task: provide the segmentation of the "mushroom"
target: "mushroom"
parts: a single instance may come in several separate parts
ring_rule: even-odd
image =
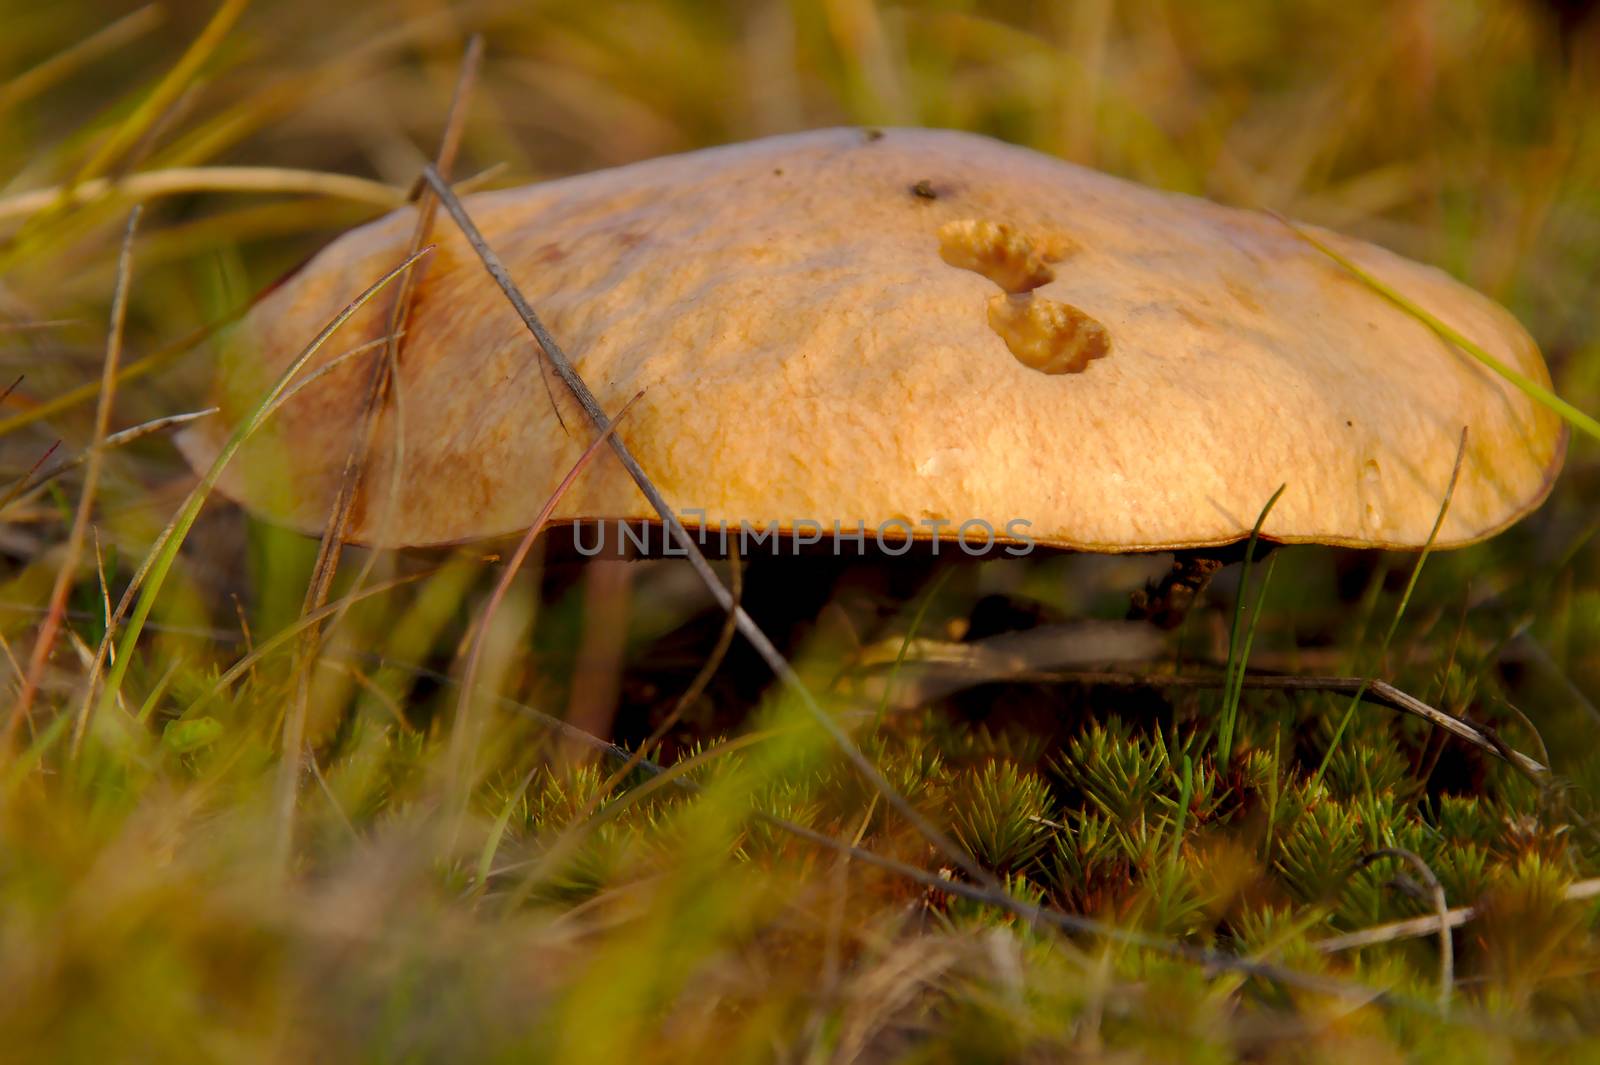
[[[1246,537],[1275,489],[1288,485],[1260,529],[1265,540],[1415,549],[1428,541],[1467,428],[1460,476],[1435,544],[1454,547],[1493,535],[1541,503],[1560,465],[1567,435],[1559,418],[1369,287],[1277,219],[1135,184],[979,136],[948,131],[832,129],[758,140],[467,198],[468,209],[604,405],[613,411],[642,390],[621,432],[666,497],[700,523],[882,530],[944,540],[983,535],[1091,551],[1158,551],[1221,545]],[[400,499],[355,513],[351,538],[391,546],[449,543],[510,533],[528,525],[591,438],[570,397],[549,391],[531,338],[453,226],[438,223],[433,258],[416,293],[399,362],[403,418],[384,418],[366,484],[387,486],[396,424],[405,426]],[[403,257],[414,217],[402,210],[343,235],[262,299],[235,333],[221,365],[223,417],[188,431],[181,443],[192,463],[209,464],[226,432],[317,329],[364,286]],[[267,517],[309,532],[321,529],[366,398],[366,364],[353,359],[297,394],[243,451],[220,487]],[[1550,380],[1536,345],[1507,311],[1441,272],[1348,237],[1312,230],[1328,245],[1537,382]],[[651,519],[654,512],[609,455],[590,467],[559,505],[557,519]],[[381,336],[388,316],[381,298],[356,315],[329,347],[328,357]]]

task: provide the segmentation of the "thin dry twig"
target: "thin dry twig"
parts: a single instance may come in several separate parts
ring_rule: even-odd
[[[1383,858],[1397,858],[1406,862],[1422,877],[1435,909],[1435,916],[1438,922],[1439,954],[1439,1008],[1441,1013],[1448,1012],[1454,980],[1453,942],[1448,926],[1447,916],[1449,912],[1444,887],[1431,867],[1419,855],[1405,848],[1390,847],[1377,850],[1365,856],[1361,864],[1366,865]]]
[[[343,471],[319,548],[305,602],[307,612],[324,605],[340,560],[351,517],[363,482],[381,410],[396,381],[396,370],[407,317],[426,263],[416,260],[400,279],[381,356],[372,368],[360,422]],[[482,51],[481,38],[475,36],[469,41],[437,156],[447,174],[459,149],[466,99],[470,93]],[[436,202],[426,194],[418,206],[418,216],[407,253],[412,259],[428,238],[436,213]],[[396,503],[403,464],[403,434],[397,431],[390,489],[385,495],[385,520],[379,524],[384,526]],[[316,627],[307,633],[307,652],[312,654],[319,634]]]
[[[132,268],[133,246],[141,211],[137,206],[129,216],[119,256],[106,352],[102,369],[102,384],[79,502],[52,590],[48,608],[32,651],[21,689],[6,728],[6,738],[8,747],[22,721],[31,719],[31,707],[62,624],[67,598],[76,580],[78,566],[99,483],[115,392],[114,383],[121,357]]]
[[[1003,888],[993,876],[909,803],[866,756],[839,723],[824,709],[786,659],[724,585],[679,517],[628,449],[620,435],[610,436],[610,447],[683,550],[692,567],[722,608],[734,615],[736,627],[865,780],[929,843],[991,894],[1004,895]],[[545,326],[441,174],[430,165],[424,172],[428,183],[535,339],[542,352],[580,405],[598,434],[610,430],[612,421]]]
[[[1440,913],[1392,922],[1321,939],[1311,944],[1323,953],[1333,953],[1433,934],[1463,926],[1483,913],[1483,903],[1453,908]],[[1573,882],[1563,891],[1565,901],[1583,901],[1600,897],[1600,877]]]
[[[398,359],[403,329],[423,266],[414,259],[429,237],[436,211],[436,202],[424,196],[407,253],[413,264],[401,277],[382,356],[373,364],[361,416],[318,549],[302,612],[312,614],[325,605],[333,584],[386,399],[398,392]],[[309,707],[311,678],[308,664],[315,658],[324,627],[314,623],[306,628],[295,667],[296,693],[284,721],[283,754],[277,786],[280,868],[287,868],[299,775],[299,759]],[[475,35],[468,43],[436,160],[444,173],[449,173],[459,148],[466,106],[482,55],[482,38]],[[403,428],[397,425],[389,491],[384,493],[384,515],[377,527],[385,527],[397,503],[404,463]],[[357,586],[365,581],[376,554],[358,577]]]
[[[1478,726],[1427,704],[1386,681],[1350,676],[1285,676],[1266,674],[1246,674],[1243,683],[1244,688],[1289,692],[1315,692],[1353,695],[1360,691],[1362,700],[1422,718],[1486,752],[1505,759],[1519,769],[1535,776],[1548,775],[1548,767],[1528,756],[1507,747]],[[1223,687],[1225,680],[1223,676],[1105,671],[1039,671],[1008,674],[1004,679],[1020,683],[1072,683],[1132,688],[1211,689]]]
[[[936,892],[1003,910],[1031,922],[1071,934],[1089,936],[1191,962],[1214,972],[1232,972],[1358,1004],[1379,1003],[1437,1015],[1435,1004],[1389,991],[1317,974],[1306,973],[1277,964],[1179,943],[1050,907],[1036,905],[1003,891],[996,891],[901,862],[763,811],[753,810],[751,817],[780,831]],[[588,746],[619,764],[632,757],[627,750],[564,721],[508,697],[489,694],[496,703],[570,740]],[[668,767],[644,758],[635,767],[665,784],[696,793],[701,787],[677,766]],[[400,668],[419,677],[445,684],[457,684],[455,678],[423,666],[380,659],[384,665]],[[1476,1019],[1452,1014],[1452,1020],[1469,1023]],[[1600,896],[1599,879],[1592,893]]]
[[[0,496],[0,511],[11,505],[25,490],[29,482],[36,477],[45,464],[59,448],[62,442],[58,439],[51,444],[35,461],[28,471]]]
[[[101,448],[107,450],[120,447],[152,434],[178,428],[218,412],[218,408],[212,407],[203,410],[160,417],[108,435],[101,443]],[[0,499],[0,508],[88,461],[94,449],[90,447],[45,469],[37,469],[27,477],[22,479]],[[114,388],[116,379],[114,373],[105,383]]]

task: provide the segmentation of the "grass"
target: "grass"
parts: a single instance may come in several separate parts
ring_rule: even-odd
[[[1251,648],[1262,606],[1276,560],[1269,557],[1250,616],[1248,628],[1244,625],[1245,597],[1262,527],[1275,504],[1287,487],[1285,483],[1276,490],[1263,507],[1246,542],[1244,558],[1241,564],[1239,593],[1236,598],[1227,654],[1227,684],[1224,690],[1218,732],[1216,755],[1220,768],[1226,772],[1231,758],[1244,677],[1247,671]]]
[[[799,576],[762,558],[709,565],[787,654],[796,684],[779,685],[680,559],[633,563],[612,734],[585,736],[564,721],[585,636],[586,585],[535,541],[400,553],[355,550],[312,602],[317,544],[207,499],[223,462],[196,481],[167,440],[173,414],[204,409],[219,338],[252,297],[345,225],[399,202],[447,125],[460,136],[455,171],[509,184],[777,130],[842,122],[949,124],[995,134],[1135,178],[1334,226],[1445,267],[1511,306],[1547,350],[1564,416],[1581,431],[1600,404],[1600,107],[1595,50],[1563,48],[1533,2],[1493,0],[1399,10],[1381,3],[1010,3],[360,2],[340,11],[287,0],[269,5],[34,5],[0,34],[0,379],[22,381],[0,404],[0,457],[10,481],[0,533],[0,665],[16,730],[0,773],[0,1042],[16,1060],[782,1061],[1325,1060],[1573,1060],[1600,1047],[1596,876],[1600,874],[1600,563],[1596,443],[1580,431],[1549,503],[1493,542],[1419,558],[1297,546],[1273,552],[1269,582],[1226,568],[1144,679],[1067,673],[983,684],[916,706],[899,697],[925,669],[1015,628],[1115,619],[1165,560],[1073,557]],[[467,32],[482,31],[486,53],[460,127],[446,119]],[[1395,692],[1474,722],[1488,750],[1393,709]],[[1271,686],[1251,669],[1360,678],[1358,695]],[[258,405],[249,433],[298,382],[285,378]],[[147,205],[129,256],[120,241],[134,201]],[[848,736],[871,773],[862,775],[829,733]],[[283,751],[284,724],[303,714],[303,741]],[[1508,764],[1495,750],[1525,752],[1551,769]]]

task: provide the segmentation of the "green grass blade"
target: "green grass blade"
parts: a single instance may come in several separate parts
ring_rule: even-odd
[[[1375,291],[1427,326],[1444,340],[1460,348],[1511,383],[1536,402],[1556,413],[1572,426],[1596,441],[1600,441],[1600,421],[1563,399],[1551,390],[1500,360],[1457,330],[1288,219],[1282,219],[1290,229]]]
[[[248,6],[249,0],[225,0],[184,54],[126,120],[118,126],[75,176],[74,184],[100,176],[113,166],[178,99],[211,58]]]
[[[1379,665],[1385,660],[1393,638],[1405,613],[1425,563],[1432,549],[1449,509],[1466,454],[1467,430],[1463,429],[1452,474],[1434,524],[1416,562],[1396,610],[1380,644],[1376,661]],[[1372,673],[1378,668],[1376,664],[1373,670],[1369,670],[1347,707],[1323,757],[1312,779],[1312,786],[1320,783],[1335,751],[1355,713],[1373,678]]]
[[[925,618],[927,611],[954,571],[951,567],[937,577],[914,613],[887,678],[875,716],[873,726],[875,730],[880,727],[887,713],[893,689],[911,645]]]
[[[159,4],[151,3],[105,26],[26,71],[12,78],[0,87],[0,115],[46,91],[84,67],[118,51],[157,26],[165,15]]]
[[[364,291],[329,322],[305,349],[295,358],[248,416],[236,427],[201,480],[192,491],[178,513],[156,541],[142,570],[146,575],[120,640],[97,705],[91,691],[74,731],[74,750],[80,745],[94,707],[103,710],[114,705],[142,629],[183,542],[213,488],[240,447],[260,426],[276,407],[276,400],[290,387],[294,378],[348,319],[417,260],[432,250],[431,246],[410,257]],[[106,640],[113,638],[109,629]]]
[[[1193,760],[1188,753],[1183,753],[1180,772],[1180,790],[1174,825],[1169,861],[1175,866],[1180,859],[1182,843],[1186,832],[1189,810],[1193,797]]]
[[[1265,592],[1266,580],[1262,583],[1252,615],[1249,632],[1243,630],[1244,599],[1249,583],[1255,549],[1265,520],[1287,487],[1286,483],[1279,486],[1262,509],[1252,530],[1247,544],[1231,628],[1224,699],[1217,739],[1217,758],[1220,771],[1226,772],[1230,762],[1239,702],[1242,695],[1243,676],[1256,621]],[[1270,564],[1266,579],[1270,580]]]

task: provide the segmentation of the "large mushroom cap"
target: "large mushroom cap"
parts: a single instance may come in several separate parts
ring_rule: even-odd
[[[467,208],[599,398],[612,412],[643,389],[621,432],[669,501],[712,522],[863,524],[983,521],[999,532],[1018,519],[1039,543],[1111,552],[1219,544],[1245,536],[1279,484],[1288,485],[1262,530],[1272,540],[1415,548],[1428,540],[1466,426],[1465,464],[1437,544],[1458,545],[1494,534],[1542,501],[1560,464],[1566,434],[1560,420],[1269,217],[1150,189],[978,136],[944,131],[831,129],[707,150],[466,199]],[[444,216],[401,350],[400,417],[385,416],[367,485],[402,492],[391,508],[369,503],[357,512],[352,538],[395,545],[450,542],[512,532],[528,525],[593,435],[575,405],[552,379],[568,430],[558,424],[529,333]],[[184,438],[191,460],[208,463],[223,436],[330,317],[403,256],[415,221],[408,209],[345,234],[263,299],[235,333],[224,361],[223,417]],[[305,531],[321,529],[366,396],[367,362],[356,358],[304,389],[244,449],[222,488],[249,506]],[[1526,375],[1549,381],[1536,345],[1504,309],[1437,270],[1325,232],[1322,239]],[[562,501],[558,518],[646,518],[653,512],[616,461],[603,455]],[[379,296],[327,345],[326,359],[383,334],[390,296]],[[402,476],[388,475],[397,424],[403,424]]]

